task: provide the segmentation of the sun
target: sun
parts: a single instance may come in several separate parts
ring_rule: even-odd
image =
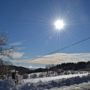
[[[62,30],[64,28],[65,24],[63,20],[59,20],[59,19],[55,21],[54,24],[56,30]]]

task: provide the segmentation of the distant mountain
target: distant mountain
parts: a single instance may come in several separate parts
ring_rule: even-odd
[[[54,68],[66,70],[66,69],[71,70],[69,69],[76,70],[80,70],[78,69],[82,70],[80,69],[86,70],[90,70],[90,53],[53,53],[55,54],[46,55],[42,57],[40,57],[30,60],[18,60],[19,63],[19,61],[22,62],[33,64],[49,64],[47,65],[52,64],[59,64],[55,66],[50,69],[54,69]],[[48,70],[44,68],[39,68],[31,70],[31,69],[23,67],[13,65],[9,62],[4,62],[1,60],[0,61],[0,66],[2,63],[4,63],[4,66],[8,67],[6,66],[8,66],[10,70],[15,70],[19,71],[20,74],[30,73],[35,72],[43,72]],[[3,68],[1,65],[0,68],[0,70],[3,70]],[[78,63],[79,62],[89,62],[87,63]],[[77,63],[77,64],[73,64],[73,63]],[[58,65],[61,64],[63,65]]]
[[[19,72],[20,74],[31,73],[33,71],[27,68],[23,67],[22,67],[11,65],[9,65],[9,69],[12,70],[20,71]]]
[[[32,73],[41,72],[53,71],[57,72],[59,70],[64,70],[62,71],[69,70],[77,70],[86,71],[90,71],[90,62],[80,62],[76,63],[66,63],[58,64],[53,66],[51,65],[47,68],[48,67],[44,68],[31,69],[23,67],[22,67],[11,65],[2,65],[4,66],[0,65],[0,75],[3,71],[3,74],[6,74],[8,72],[5,70],[9,69],[10,71],[15,70],[19,72],[19,74],[28,74]]]
[[[6,73],[7,71],[7,69],[12,70],[20,71],[19,72],[20,74],[29,73],[31,73],[31,70],[27,68],[17,66],[13,65],[12,64],[12,63],[8,61],[4,61],[0,59],[0,74],[1,72]]]
[[[28,73],[28,74],[33,72],[34,71],[27,68],[21,67],[10,65],[5,65],[1,66],[0,64],[0,75],[3,74],[7,74],[8,70],[10,71],[14,70],[19,72],[19,74],[23,74]]]

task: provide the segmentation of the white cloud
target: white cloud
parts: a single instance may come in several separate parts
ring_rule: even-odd
[[[87,62],[85,61],[90,61],[90,53],[53,53],[55,54],[46,55],[40,58],[39,56],[39,58],[24,60],[17,60],[17,62],[31,63],[30,64],[32,63],[33,64],[58,64],[65,63],[74,62],[74,63],[82,61]]]
[[[8,49],[10,50],[6,50],[1,53],[4,53],[0,55],[0,58],[5,58],[3,59],[10,57],[14,59],[17,58],[21,58],[25,55],[24,54],[23,52],[17,52],[12,50],[14,49]]]
[[[25,55],[24,54],[23,52],[12,52],[14,53],[10,53],[10,56],[13,58],[21,58]]]

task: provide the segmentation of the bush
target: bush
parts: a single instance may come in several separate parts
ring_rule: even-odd
[[[23,79],[27,79],[28,78],[28,74],[24,74],[23,77]]]
[[[37,74],[34,74],[30,75],[30,78],[36,78],[37,76]]]

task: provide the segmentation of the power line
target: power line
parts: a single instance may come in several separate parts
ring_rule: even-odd
[[[82,43],[89,40],[90,38],[90,37],[86,37],[88,38],[85,38],[79,41],[75,42],[70,45],[64,47],[56,50],[42,55],[38,57],[33,58],[33,59],[38,58],[40,58],[46,55],[48,55],[59,52],[72,47],[74,46]]]
[[[49,53],[47,54],[51,54],[57,52],[62,51],[66,49],[70,48],[74,46],[84,42],[90,39],[90,37],[86,37],[88,38],[84,38],[84,39],[71,44],[71,45],[63,47],[63,48],[55,50],[55,51]]]

